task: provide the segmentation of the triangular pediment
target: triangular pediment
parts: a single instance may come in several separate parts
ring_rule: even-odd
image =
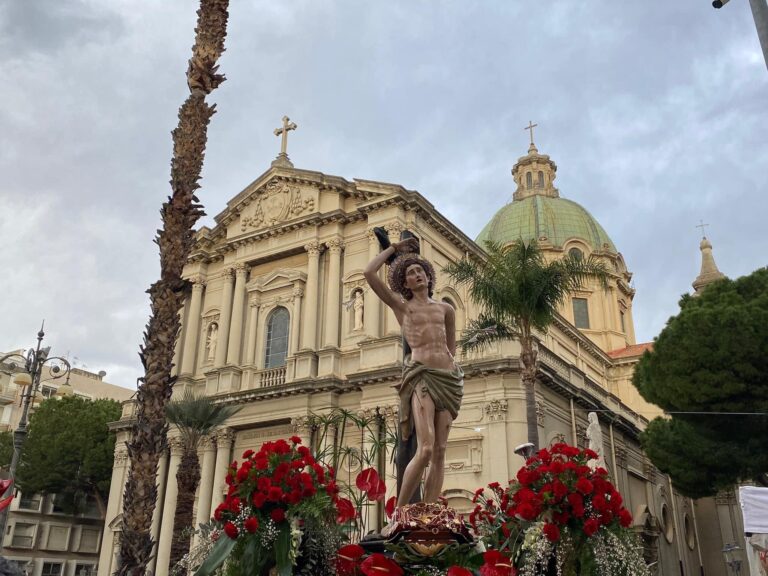
[[[260,291],[264,291],[291,286],[297,281],[306,282],[306,273],[293,269],[279,269],[273,271],[262,277],[255,279],[252,283],[254,288]]]

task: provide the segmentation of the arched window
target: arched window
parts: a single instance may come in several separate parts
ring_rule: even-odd
[[[527,172],[526,175],[526,187],[530,189],[533,185],[533,181],[532,174],[531,172]]]
[[[544,186],[544,175],[543,171],[538,171],[538,186],[539,188],[543,188]]]
[[[290,317],[287,309],[283,307],[278,307],[272,311],[267,321],[267,327],[265,357],[264,368],[271,368],[285,365],[285,362],[288,350],[289,326],[289,321]]]
[[[446,303],[451,306],[455,311],[457,308],[455,304],[450,298],[446,297],[444,297],[443,299],[442,297],[442,302]]]
[[[582,260],[583,258],[583,254],[582,250],[576,247],[572,247],[568,252],[569,256],[577,260]]]

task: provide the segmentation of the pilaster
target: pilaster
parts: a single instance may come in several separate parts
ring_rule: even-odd
[[[190,302],[190,306],[185,334],[180,375],[193,375],[195,371],[195,365],[197,345],[200,329],[200,320],[203,290],[205,286],[205,282],[201,276],[196,276],[191,279],[192,283],[192,290]]]
[[[228,428],[219,430],[215,435],[216,449],[217,447],[215,462],[212,488],[210,510],[214,510],[222,500],[223,495],[225,488],[225,480],[229,464],[231,461],[231,451],[234,438],[234,432]]]
[[[306,288],[305,309],[303,327],[302,341],[304,349],[308,349],[314,351],[317,349],[317,320],[318,308],[319,268],[320,245],[317,241],[313,241],[304,246],[308,254],[308,267]]]
[[[235,274],[234,299],[230,324],[229,339],[227,350],[227,364],[232,365],[240,365],[244,314],[246,277],[248,269],[244,264],[239,263],[234,266]]]
[[[380,337],[380,312],[381,303],[377,295],[370,289],[364,291],[364,326],[366,335],[371,339]],[[379,252],[380,248],[377,237],[375,235],[372,227],[367,231],[368,243],[368,258],[370,262]]]
[[[178,486],[176,476],[181,459],[182,449],[181,442],[176,438],[169,439],[170,457],[160,531],[158,541],[157,558],[155,574],[159,576],[166,576],[169,572],[169,567],[173,530],[174,518],[178,494]]]
[[[223,366],[227,358],[230,328],[232,316],[232,303],[233,291],[234,269],[228,268],[222,272],[222,276],[224,284],[222,292],[221,310],[218,334],[220,341],[217,345],[214,363],[215,368]]]

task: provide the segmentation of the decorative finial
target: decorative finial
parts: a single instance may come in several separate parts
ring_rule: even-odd
[[[709,284],[726,276],[718,269],[713,256],[712,244],[704,234],[700,243],[701,256],[702,258],[700,273],[692,284],[695,291],[694,295],[698,295]],[[702,228],[703,235],[703,228],[709,225],[702,222],[696,228]]]
[[[282,136],[281,143],[281,149],[280,153],[272,163],[273,166],[284,166],[293,167],[292,163],[288,157],[287,152],[287,142],[288,132],[297,128],[297,123],[291,122],[289,116],[284,116],[282,119],[282,127],[274,129],[274,134],[277,136]]]
[[[533,123],[529,119],[529,125],[523,129],[525,130],[529,130],[530,132],[530,142],[529,153],[536,150],[535,144],[534,143],[534,139],[533,128],[537,127],[539,125]]]
[[[709,226],[709,224],[703,222],[703,220],[700,220],[700,224],[695,226],[697,227],[695,228],[701,228],[702,238],[704,239],[706,238],[705,229],[705,228]]]

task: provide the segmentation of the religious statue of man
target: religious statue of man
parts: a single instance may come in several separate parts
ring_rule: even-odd
[[[400,399],[399,417],[401,439],[408,439],[415,429],[417,444],[416,452],[405,469],[397,500],[398,508],[408,504],[419,485],[425,469],[429,466],[424,488],[423,501],[436,502],[441,493],[444,474],[445,451],[452,422],[457,417],[463,395],[463,373],[454,360],[455,348],[455,311],[450,305],[432,299],[435,277],[435,271],[431,264],[417,253],[418,239],[409,238],[390,245],[369,262],[364,273],[370,286],[383,302],[392,309],[402,329],[404,340],[410,348],[410,355],[405,357],[402,381],[397,388]],[[389,289],[377,274],[382,265],[393,258],[389,270]]]
[[[589,423],[586,432],[588,443],[588,447],[598,455],[597,459],[590,460],[589,465],[593,468],[601,467],[605,468],[606,466],[604,456],[604,447],[602,431],[597,414],[594,412],[588,412],[588,421]]]
[[[213,361],[215,357],[217,344],[218,334],[218,326],[216,323],[212,323],[209,327],[208,331],[207,340],[207,345],[208,351],[207,360]]]
[[[363,330],[364,324],[364,299],[362,290],[356,290],[353,303],[354,315],[354,330],[356,331]]]

